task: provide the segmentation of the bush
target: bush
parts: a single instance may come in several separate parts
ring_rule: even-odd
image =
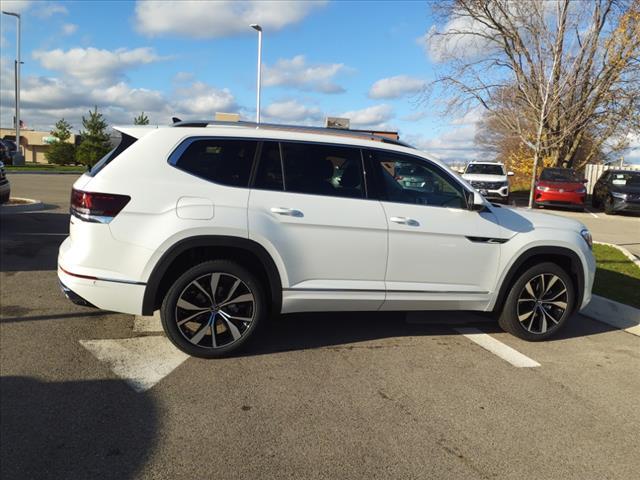
[[[76,150],[75,145],[65,142],[56,142],[51,145],[45,155],[49,163],[52,163],[58,165],[69,165],[76,164]]]

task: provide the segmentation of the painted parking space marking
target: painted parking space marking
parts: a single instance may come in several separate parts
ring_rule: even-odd
[[[106,363],[112,372],[121,378],[137,392],[143,392],[151,388],[186,360],[190,357],[179,350],[164,336],[142,336],[144,337],[121,339],[86,340],[80,340],[80,344],[91,353],[100,361]]]
[[[521,368],[527,368],[540,367],[539,363],[478,329],[470,327],[460,327],[454,329],[483,348],[501,358],[516,367]]]
[[[135,316],[134,321],[133,327],[133,331],[139,333],[159,333],[163,331],[163,330],[158,312],[155,312],[154,316]]]
[[[595,218],[599,218],[600,217],[591,210],[592,209],[586,208],[585,209],[589,214]]]

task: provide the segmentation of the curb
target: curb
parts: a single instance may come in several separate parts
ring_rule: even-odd
[[[44,209],[44,205],[43,201],[24,198],[15,197],[11,197],[11,199],[24,201],[29,203],[24,204],[14,205],[2,205],[0,208],[0,215],[37,211]]]
[[[620,251],[630,260],[637,266],[640,267],[640,259],[630,252],[630,251],[623,247],[612,243],[594,241],[593,243],[612,247],[616,248]]]
[[[592,300],[580,313],[597,321],[602,322],[635,335],[640,336],[640,309],[635,308],[597,295],[592,295]]]

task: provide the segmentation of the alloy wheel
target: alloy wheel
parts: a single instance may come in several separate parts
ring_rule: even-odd
[[[527,282],[519,295],[517,305],[517,312],[518,320],[523,328],[527,331],[534,334],[543,334],[557,327],[567,311],[568,299],[567,287],[560,277],[554,274],[540,274],[534,277]]]
[[[199,277],[189,283],[183,290],[178,298],[175,309],[175,319],[178,329],[184,338],[196,346],[209,349],[215,349],[229,345],[241,339],[248,330],[253,320],[256,312],[254,295],[250,288],[241,279],[228,273],[214,272]]]

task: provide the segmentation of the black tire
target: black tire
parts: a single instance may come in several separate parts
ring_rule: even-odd
[[[608,196],[605,200],[604,205],[604,210],[605,214],[610,215],[614,215],[615,213],[614,209],[613,208],[614,202],[612,197]]]
[[[566,323],[574,309],[575,301],[575,288],[571,279],[564,269],[554,263],[546,262],[531,267],[520,275],[510,289],[498,320],[500,327],[504,330],[519,338],[529,341],[538,341],[546,339],[556,334]],[[555,299],[558,304],[565,304],[564,312],[560,313],[561,307],[546,301],[539,308],[545,308],[546,314],[540,311],[534,311],[530,317],[525,316],[529,305],[533,308],[538,308],[538,302],[526,300],[521,299],[529,296],[527,288],[528,282],[536,291],[536,281],[542,275],[546,277],[547,283],[551,283],[552,277],[558,277],[552,285],[553,290],[549,292],[550,297],[560,291],[563,286],[566,290],[566,294]],[[544,318],[544,324],[548,328],[543,332],[541,318]],[[552,314],[557,323],[547,320]],[[518,318],[519,314],[525,317],[521,322]],[[519,313],[518,308],[523,308]],[[559,284],[559,279],[563,285]]]
[[[254,340],[259,329],[269,316],[269,310],[263,285],[254,274],[235,262],[226,260],[213,260],[201,263],[189,269],[177,278],[166,294],[161,307],[161,322],[166,335],[175,346],[189,355],[204,358],[216,358],[228,356],[241,350]],[[189,308],[184,309],[178,306],[178,300],[191,307],[196,305],[197,309]],[[178,322],[192,316],[190,312],[194,312],[195,317],[179,326]],[[252,300],[233,302],[234,299],[248,298],[248,295]],[[215,291],[212,295],[214,282],[212,275],[216,275]],[[247,321],[239,320],[242,318],[251,319]],[[199,287],[194,284],[197,280]]]

